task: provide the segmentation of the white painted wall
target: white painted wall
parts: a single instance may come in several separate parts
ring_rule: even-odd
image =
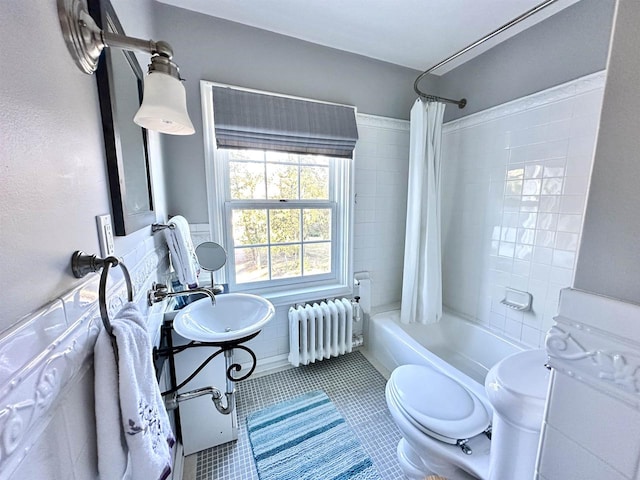
[[[560,289],[571,285],[582,222],[602,98],[604,77],[602,72],[446,124],[443,129],[443,196],[442,207],[443,239],[443,303],[448,307],[510,339],[531,347],[540,347],[556,313]],[[500,303],[507,287],[529,292],[533,295],[533,311],[524,313],[509,309]]]

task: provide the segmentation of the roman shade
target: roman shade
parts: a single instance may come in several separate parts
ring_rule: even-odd
[[[213,105],[216,142],[218,148],[234,148],[274,150],[305,154],[315,154],[338,157],[351,157],[358,137],[354,107],[345,106],[252,92],[228,87],[218,87],[213,88]]]

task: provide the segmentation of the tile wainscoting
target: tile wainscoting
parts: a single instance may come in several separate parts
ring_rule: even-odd
[[[546,340],[549,363],[553,368],[548,403],[544,420],[536,480],[575,479],[637,480],[640,476],[640,329],[640,306],[574,289],[564,289],[561,294],[559,312]]]
[[[370,115],[358,114],[357,121],[359,136],[354,158],[355,197],[354,230],[354,272],[365,271],[370,272],[371,282],[371,308],[399,303],[401,299],[403,266],[409,157],[409,121]]]
[[[22,319],[0,335],[0,479],[19,478],[81,479],[97,478],[97,460],[93,382],[93,347],[102,323],[98,308],[99,274],[90,274],[88,279],[31,315]],[[137,304],[148,316],[151,328],[159,334],[159,327],[162,321],[162,303],[149,308],[146,303],[146,292],[154,281],[163,281],[168,262],[166,249],[157,245],[152,236],[122,258],[130,271]],[[116,314],[126,300],[126,288],[119,268],[112,268],[109,274],[108,310],[111,317]]]

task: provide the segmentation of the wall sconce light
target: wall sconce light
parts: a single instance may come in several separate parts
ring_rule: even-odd
[[[144,80],[143,101],[133,121],[142,127],[163,133],[177,135],[189,135],[195,132],[186,107],[186,95],[178,67],[172,60],[173,53],[170,45],[162,41],[143,40],[99,29],[87,11],[82,0],[58,0],[58,15],[66,45],[76,64],[84,73],[91,74],[96,70],[101,52],[106,47],[113,47],[122,49],[147,52],[151,54],[151,62],[148,66],[148,74]]]

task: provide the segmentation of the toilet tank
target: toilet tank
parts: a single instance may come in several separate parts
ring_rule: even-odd
[[[528,479],[533,478],[538,445],[547,395],[550,373],[545,366],[547,355],[544,349],[520,352],[505,358],[493,367],[486,376],[485,387],[489,401],[494,408],[489,475],[489,480],[520,479]]]

